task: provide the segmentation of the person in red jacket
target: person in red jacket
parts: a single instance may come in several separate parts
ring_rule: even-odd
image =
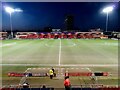
[[[65,76],[64,84],[65,88],[65,90],[70,90],[71,84],[69,78],[69,76]]]

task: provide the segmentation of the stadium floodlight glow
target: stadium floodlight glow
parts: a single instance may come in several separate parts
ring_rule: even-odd
[[[113,6],[110,6],[103,9],[104,14],[105,13],[108,13],[112,11],[113,11]]]
[[[12,39],[13,38],[12,25],[12,18],[11,20],[12,13],[16,12],[20,12],[24,11],[19,8],[14,9],[14,8],[6,6],[4,7],[6,12],[9,13],[10,17],[10,22],[11,34]]]
[[[13,8],[9,7],[5,7],[5,11],[9,13],[10,14],[14,12],[15,10]]]
[[[16,12],[22,12],[24,11],[19,8],[17,8],[13,10]]]
[[[107,31],[108,23],[108,19],[109,13],[113,11],[114,7],[115,6],[109,6],[103,9],[104,14],[105,12],[107,16],[106,17],[106,33]]]
[[[11,13],[16,12],[22,12],[24,11],[19,8],[14,9],[10,7],[5,7],[5,11],[11,14]]]

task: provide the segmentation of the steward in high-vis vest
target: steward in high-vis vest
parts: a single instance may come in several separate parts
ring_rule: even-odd
[[[50,79],[53,79],[53,74],[54,74],[52,69],[49,70]]]
[[[55,69],[52,67],[53,75],[55,78],[56,76]]]

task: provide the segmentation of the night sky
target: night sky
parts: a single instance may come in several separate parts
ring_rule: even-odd
[[[105,30],[106,16],[106,14],[102,12],[102,9],[107,6],[112,5],[114,5],[115,6],[114,11],[109,14],[109,19],[108,30],[111,31],[118,31],[118,4],[116,3],[111,3],[105,2],[107,3],[97,2],[59,2],[15,2],[8,3],[8,2],[2,4],[3,8],[2,13],[2,22],[3,30],[10,30],[10,21],[9,14],[5,12],[4,7],[5,6],[10,6],[14,8],[20,8],[24,11],[21,13],[13,13],[12,16],[12,20],[13,30],[18,30],[25,31],[33,29],[33,30],[37,29],[42,30],[44,27],[51,26],[54,28],[59,28],[64,29],[65,25],[65,19],[66,15],[73,15],[74,17],[74,27],[78,28],[82,31],[86,31],[92,28],[100,28]]]

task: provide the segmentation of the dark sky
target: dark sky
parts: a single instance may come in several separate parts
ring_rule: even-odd
[[[10,6],[14,8],[20,8],[24,11],[21,13],[13,13],[12,16],[12,20],[13,30],[17,29],[20,30],[40,29],[42,29],[47,26],[51,26],[55,28],[63,28],[65,27],[65,23],[64,23],[66,15],[68,15],[70,14],[74,16],[74,26],[80,28],[81,31],[85,31],[92,28],[98,28],[105,29],[106,15],[105,13],[102,13],[102,9],[107,6],[112,5],[114,5],[115,6],[114,11],[109,14],[109,20],[108,29],[111,30],[118,30],[118,8],[118,4],[116,3],[111,3],[105,2],[107,3],[97,2],[59,2],[15,2],[8,3],[7,1],[7,3],[3,3],[2,7],[6,6]],[[2,15],[2,23],[3,29],[8,30],[10,29],[10,21],[9,14],[5,12],[5,11],[3,8]]]

